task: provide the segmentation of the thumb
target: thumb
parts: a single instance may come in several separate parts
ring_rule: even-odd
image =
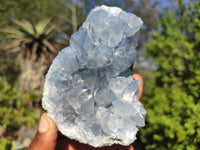
[[[29,147],[29,149],[27,150],[55,150],[57,137],[57,128],[54,122],[47,114],[48,113],[44,113],[41,118],[40,121],[37,133],[36,134],[34,139]]]
[[[135,78],[135,79],[140,81],[139,89],[139,93],[138,96],[140,102],[141,100],[141,99],[143,91],[143,79],[139,74],[135,74],[134,73],[133,78]]]

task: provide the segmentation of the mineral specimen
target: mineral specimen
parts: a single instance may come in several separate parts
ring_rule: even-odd
[[[127,13],[116,7],[100,6],[102,7],[97,7],[91,11],[86,20],[77,32],[73,34],[70,40],[70,46],[63,49],[54,60],[46,76],[42,102],[43,108],[47,110],[50,117],[52,117],[60,131],[66,136],[72,139],[78,140],[79,142],[88,144],[94,147],[98,147],[115,144],[128,145],[134,141],[139,127],[145,125],[144,118],[146,112],[142,105],[138,100],[138,89],[139,81],[132,78],[131,73],[128,69],[131,65],[136,57],[135,52],[135,48],[137,44],[139,30],[143,24],[141,19],[133,14]]]

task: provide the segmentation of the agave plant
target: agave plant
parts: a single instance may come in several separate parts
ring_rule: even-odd
[[[16,26],[14,27],[10,27],[0,30],[0,32],[4,32],[4,39],[6,39],[8,44],[4,47],[10,52],[18,52],[18,62],[21,68],[21,74],[19,80],[20,88],[26,91],[33,91],[40,96],[41,96],[43,85],[44,80],[44,76],[47,70],[52,59],[53,54],[55,54],[63,43],[64,42],[55,37],[58,35],[58,25],[53,24],[51,19],[47,18],[40,21],[36,24],[31,23],[25,20],[20,21],[18,20],[13,21]]]
[[[63,42],[55,37],[57,30],[58,25],[50,23],[52,19],[48,18],[47,18],[40,21],[36,24],[30,23],[29,21],[23,20],[22,21],[16,20],[12,21],[18,26],[14,27],[11,27],[0,30],[0,32],[2,32],[6,33],[4,39],[6,39],[11,42],[8,43],[5,48],[9,50],[11,51],[9,52],[17,52],[21,51],[23,58],[35,61],[36,60],[41,57],[45,56],[49,56],[50,53],[54,53],[57,52],[56,46],[59,44],[63,44],[61,43]]]

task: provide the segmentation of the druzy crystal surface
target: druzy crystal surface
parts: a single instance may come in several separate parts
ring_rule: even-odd
[[[139,81],[132,78],[129,68],[133,63],[136,56],[135,49],[139,35],[139,30],[143,24],[141,19],[133,14],[127,13],[116,7],[98,6],[90,12],[86,20],[77,32],[73,34],[70,40],[70,45],[62,50],[54,60],[46,76],[42,102],[43,108],[48,111],[49,116],[53,118],[59,130],[66,136],[72,139],[78,140],[79,142],[88,144],[95,147],[98,147],[115,144],[128,145],[134,141],[139,127],[145,125],[144,118],[146,112],[142,105],[138,100],[138,92]]]

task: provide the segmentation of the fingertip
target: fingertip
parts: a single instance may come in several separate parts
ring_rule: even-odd
[[[137,74],[133,74],[133,78],[136,78],[134,79],[139,80],[143,83],[143,79],[141,75]]]
[[[56,132],[57,135],[58,130],[56,125],[52,118],[46,113],[43,114],[47,120],[49,124],[49,131],[47,132]]]
[[[134,74],[133,77],[134,78],[137,80],[141,81],[140,82],[139,88],[139,92],[138,97],[139,101],[141,101],[141,99],[143,91],[143,80],[142,76],[138,74]]]
[[[34,139],[29,147],[29,150],[37,150],[41,149],[46,150],[54,150],[56,146],[57,134],[57,128],[54,122],[47,114],[48,113],[44,113],[41,117],[40,122],[38,128],[38,130],[34,138]]]
[[[43,114],[40,120],[39,127],[38,125],[38,130],[40,133],[44,133],[47,132],[48,128],[49,128],[50,124],[49,122],[46,114]]]

